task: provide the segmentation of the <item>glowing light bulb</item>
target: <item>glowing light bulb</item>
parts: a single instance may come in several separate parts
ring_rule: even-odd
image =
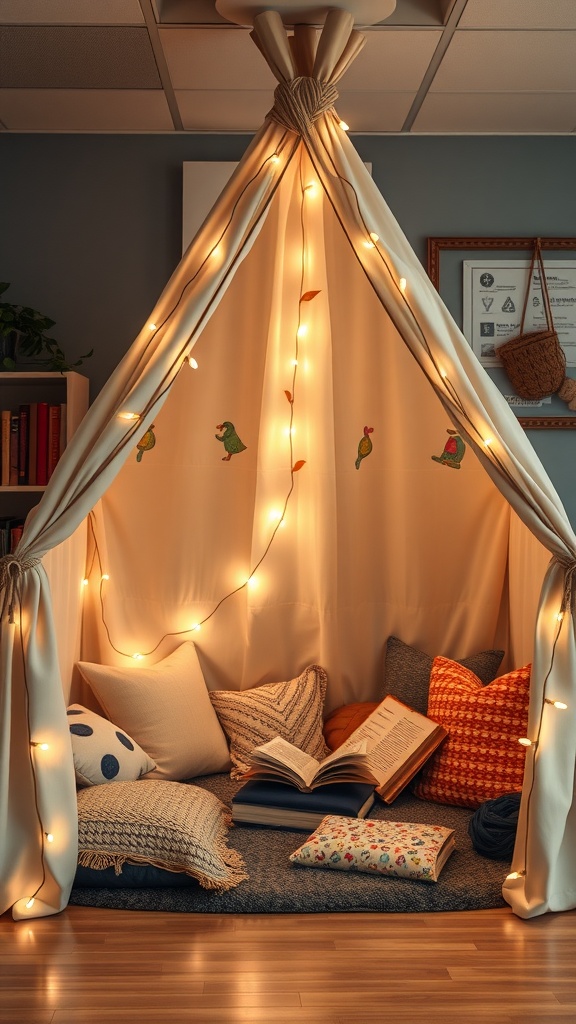
[[[133,654],[132,657],[135,660],[139,660],[143,659],[144,656],[140,653],[137,652]]]
[[[521,870],[519,871],[514,871],[508,874],[506,877],[507,880],[514,880],[524,876],[525,874],[525,870]]]
[[[375,243],[371,240],[365,240],[364,242],[364,246],[369,249],[371,249],[375,248]]]
[[[89,585],[89,581],[88,578],[84,578],[82,581],[82,586],[85,587]]]
[[[190,631],[200,631],[201,627],[201,623],[197,623],[190,627]]]
[[[255,576],[251,576],[247,579],[246,584],[250,589],[256,589],[258,585],[258,582]]]
[[[318,188],[317,182],[311,181],[304,187],[304,191],[310,196],[316,195]]]
[[[291,427],[286,427],[284,430],[284,436],[288,437],[293,436],[294,436],[296,432],[296,428],[293,426]]]
[[[407,283],[406,278],[402,277],[399,280],[399,288],[403,293],[406,289]]]
[[[280,158],[277,154],[273,154],[270,158],[270,162],[274,164],[278,164],[280,162]]]
[[[301,338],[306,336],[308,332],[308,327],[306,324],[302,324],[298,327],[297,332],[297,337]]]
[[[293,359],[291,362],[291,365],[296,366],[298,366],[298,361],[297,359]]]
[[[370,237],[372,241],[376,243],[379,239],[379,235],[378,234],[374,232],[370,232]]]
[[[120,418],[131,421],[139,418],[139,413],[127,411],[119,414]]]
[[[222,252],[221,246],[218,243],[212,250],[210,254],[211,257],[215,258],[221,256]]]
[[[103,574],[101,578],[103,580],[101,581],[106,581],[110,579],[110,578],[109,574]]]
[[[555,616],[556,620],[560,622],[562,621],[564,616],[564,612],[560,611]]]
[[[34,897],[31,897],[26,903],[25,905],[26,909],[30,909],[34,906],[35,901]]]
[[[45,833],[45,836],[48,843],[52,843],[54,841],[54,837],[53,834],[48,832],[49,833]]]
[[[485,438],[483,443],[488,447],[493,443],[493,438],[489,437],[490,438]]]
[[[345,121],[341,120],[339,122],[339,126],[343,131],[347,131],[349,130],[349,126]]]
[[[533,746],[532,742],[529,738],[525,737],[522,737],[518,739],[519,744],[527,748]]]
[[[31,746],[39,749],[45,751],[49,749],[49,744],[45,742],[31,741]]]
[[[560,710],[566,710],[568,706],[567,704],[561,701],[556,700],[548,698],[545,698],[545,703],[546,703]]]
[[[152,331],[156,330],[157,326],[155,323],[150,323],[149,325],[149,329]]]
[[[282,518],[282,511],[277,509],[274,509],[270,511],[269,516],[270,520],[277,521],[281,520]]]
[[[196,369],[198,368],[198,364],[195,358],[191,356],[188,358],[188,362],[191,368]]]

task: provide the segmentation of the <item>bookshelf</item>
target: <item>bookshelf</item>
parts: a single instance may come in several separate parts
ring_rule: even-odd
[[[74,371],[63,373],[51,371],[25,372],[2,372],[0,374],[0,412],[7,410],[16,414],[22,405],[46,403],[50,406],[66,406],[66,416],[63,440],[68,444],[88,409],[89,401],[89,379]],[[46,485],[35,483],[0,484],[0,520],[10,518],[23,519],[34,505],[38,503]],[[0,453],[4,459],[4,449]]]

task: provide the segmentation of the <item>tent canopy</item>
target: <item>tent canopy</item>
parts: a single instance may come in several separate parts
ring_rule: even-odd
[[[301,25],[289,39],[277,13],[256,16],[253,37],[279,81],[273,109],[164,290],[151,316],[84,420],[28,522],[15,556],[3,561],[0,826],[2,901],[18,918],[53,913],[66,906],[76,864],[76,798],[68,735],[58,639],[47,572],[54,557],[88,520],[88,567],[81,658],[126,666],[136,652],[154,664],[185,639],[194,638],[208,686],[239,689],[293,676],[309,663],[322,663],[329,675],[328,707],[379,696],[385,639],[393,633],[429,652],[458,657],[494,645],[506,649],[508,668],[533,660],[526,778],[513,867],[518,877],[506,879],[504,894],[516,913],[526,917],[574,906],[572,792],[576,741],[564,717],[547,703],[550,694],[570,704],[576,687],[571,583],[576,542],[562,505],[516,418],[477,360],[424,272],[347,136],[333,107],[336,83],[364,42],[347,12],[332,10],[321,33]],[[53,588],[78,593],[80,571],[75,553],[53,578]],[[46,846],[44,822],[58,820],[60,842]],[[34,745],[40,738],[50,744],[45,758]]]

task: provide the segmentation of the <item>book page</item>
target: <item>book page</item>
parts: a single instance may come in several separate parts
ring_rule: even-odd
[[[344,753],[348,746],[362,740],[366,740],[370,767],[378,777],[380,785],[415,751],[436,727],[435,723],[391,697],[387,697],[375,710],[351,735],[339,749],[340,753]]]
[[[278,736],[253,750],[250,760],[252,764],[265,765],[268,761],[272,761],[288,768],[309,786],[320,764],[316,759],[282,738]]]

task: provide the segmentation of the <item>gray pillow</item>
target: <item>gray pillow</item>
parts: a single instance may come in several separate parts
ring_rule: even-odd
[[[387,639],[384,670],[384,682],[380,700],[384,698],[387,694],[391,694],[422,714],[427,715],[430,675],[434,658],[406,644],[394,635]],[[474,673],[485,686],[496,677],[504,655],[503,650],[486,650],[462,659],[454,659]]]

